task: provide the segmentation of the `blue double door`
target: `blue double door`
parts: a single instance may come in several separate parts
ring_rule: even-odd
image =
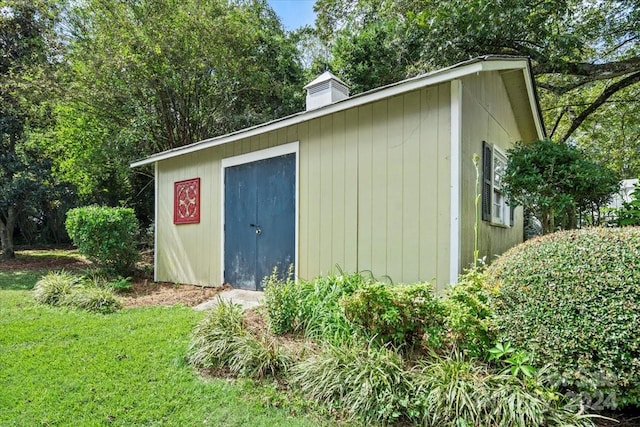
[[[225,282],[236,288],[252,290],[262,290],[262,280],[276,268],[280,276],[284,276],[290,265],[295,264],[295,211],[296,153],[284,155],[225,168],[225,210],[224,274]]]

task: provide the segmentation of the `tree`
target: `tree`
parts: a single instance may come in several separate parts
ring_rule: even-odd
[[[41,107],[53,82],[52,75],[58,45],[54,30],[57,11],[55,3],[41,0],[1,0],[0,5],[0,193],[0,236],[3,258],[14,258],[13,237],[17,222],[47,194],[49,163],[38,156],[25,142],[28,130],[46,123],[48,118],[47,111]]]
[[[263,0],[235,2],[216,0],[205,2],[194,0],[144,0],[133,2],[113,2],[101,0],[87,0],[74,10],[71,25],[73,37],[71,58],[74,64],[74,73],[71,77],[78,101],[89,106],[92,113],[116,123],[129,134],[118,136],[139,147],[138,154],[143,155],[185,145],[295,112],[302,108],[302,70],[297,60],[296,44],[287,37],[276,15]]]
[[[279,20],[264,0],[239,1],[213,0],[146,0],[119,2],[104,0],[84,0],[73,3],[67,14],[70,51],[68,58],[71,67],[67,76],[68,96],[56,109],[59,124],[55,130],[56,150],[71,156],[59,156],[58,171],[76,184],[84,201],[112,204],[112,199],[123,200],[130,206],[136,206],[143,226],[152,215],[153,170],[146,168],[128,170],[127,165],[131,160],[227,133],[302,110],[304,75],[299,63],[295,40],[285,33]],[[124,198],[121,189],[131,189]]]
[[[637,86],[640,81],[640,9],[636,0],[605,0],[597,2],[586,2],[579,0],[548,0],[533,2],[526,0],[402,0],[318,0],[316,7],[320,32],[333,46],[334,60],[342,77],[356,87],[364,90],[396,78],[399,72],[406,77],[487,54],[530,56],[543,103],[549,136],[565,142],[584,129],[591,117],[614,101],[618,107],[625,98],[617,95]],[[348,65],[359,58],[370,58],[365,71]],[[374,83],[366,79],[373,69],[385,75]],[[342,46],[357,46],[355,54]],[[626,98],[626,103],[636,103],[635,98]],[[373,33],[378,43],[370,43]]]
[[[608,103],[590,115],[576,131],[572,137],[590,158],[600,164],[605,164],[623,178],[632,178],[640,175],[640,104],[640,85],[635,85],[625,89],[612,96]],[[594,97],[594,92],[600,89],[594,89],[575,96],[588,97]],[[574,99],[572,103],[580,103],[579,99]]]
[[[586,159],[582,151],[564,142],[555,142],[549,139],[530,143],[517,143],[508,153],[508,160],[504,180],[505,191],[511,203],[521,205],[541,221],[544,235],[560,228],[574,229],[579,225],[579,214],[590,214],[593,222],[598,220],[596,212],[609,200],[612,194],[618,190],[619,180],[613,172]]]

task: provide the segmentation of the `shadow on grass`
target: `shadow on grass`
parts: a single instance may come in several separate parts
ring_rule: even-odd
[[[4,260],[0,260],[0,290],[28,290],[32,289],[37,281],[48,272],[64,269],[74,271],[87,268],[90,264],[73,249],[53,249],[25,249],[17,251],[15,259]]]
[[[25,270],[13,270],[11,271],[0,271],[0,290],[29,290],[33,288],[35,284],[47,271]]]

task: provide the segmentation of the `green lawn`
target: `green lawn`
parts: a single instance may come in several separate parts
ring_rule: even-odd
[[[0,263],[0,426],[198,426],[303,426],[329,424],[317,417],[293,416],[289,410],[263,406],[264,395],[276,393],[271,389],[245,381],[203,380],[183,361],[190,331],[203,314],[186,307],[158,307],[124,310],[108,316],[39,306],[32,301],[30,289],[41,273],[24,271],[2,272]]]

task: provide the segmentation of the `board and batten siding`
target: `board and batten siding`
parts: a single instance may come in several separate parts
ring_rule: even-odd
[[[450,183],[450,83],[443,83],[290,126],[279,130],[158,162],[157,189],[157,280],[204,285],[220,285],[223,274],[221,263],[221,159],[295,141],[299,141],[299,223],[297,271],[300,277],[307,279],[337,271],[336,265],[346,272],[369,270],[377,277],[389,276],[395,283],[439,280],[438,287],[444,286],[448,280],[449,265]],[[201,177],[201,220],[199,224],[173,225],[173,182]]]
[[[476,172],[472,162],[474,154],[482,155],[482,142],[486,141],[492,144],[505,154],[513,143],[522,139],[500,71],[492,71],[462,78],[462,138],[461,161],[461,238],[460,271],[470,266],[473,262],[474,241]],[[492,261],[495,257],[523,240],[523,217],[522,208],[518,207],[515,211],[514,227],[504,227],[491,224],[485,221],[479,220],[479,253],[481,258],[485,256],[487,262]],[[521,69],[508,72],[523,73]],[[482,160],[480,160],[480,173],[482,173]]]

